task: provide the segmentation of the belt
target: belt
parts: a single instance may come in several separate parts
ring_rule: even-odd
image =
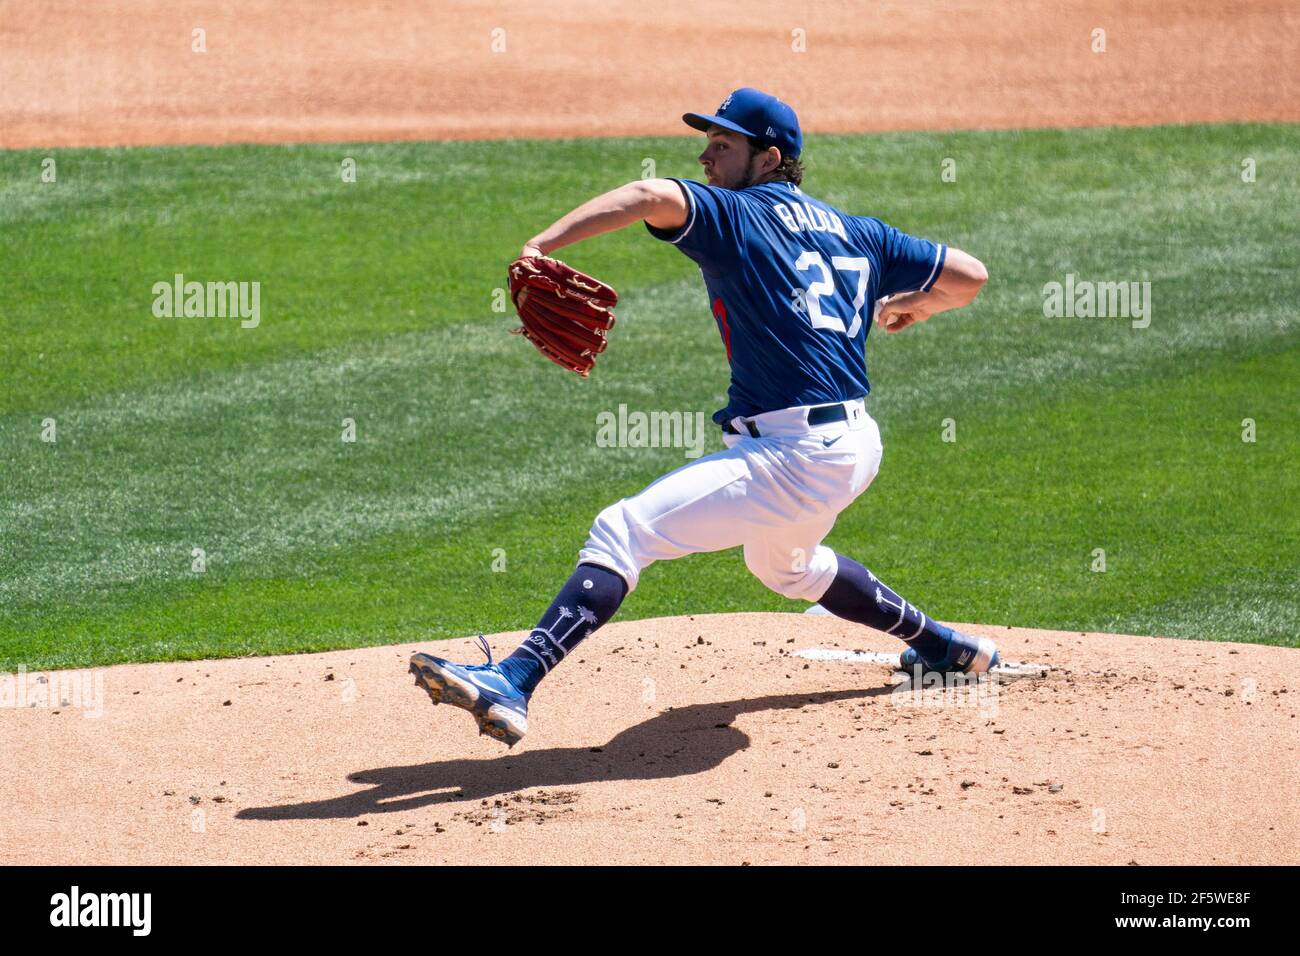
[[[845,409],[845,403],[839,403],[816,406],[810,408],[807,417],[808,426],[812,427],[847,420],[847,413]],[[744,421],[744,425],[751,437],[761,437],[757,426],[751,421]],[[723,423],[722,429],[725,434],[742,434],[727,421]]]

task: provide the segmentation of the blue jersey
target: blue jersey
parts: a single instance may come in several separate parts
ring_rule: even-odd
[[[677,179],[690,206],[685,224],[677,230],[648,229],[655,237],[670,242],[699,265],[731,368],[728,406],[712,416],[717,423],[787,407],[830,403],[862,397],[870,391],[864,351],[876,300],[890,294],[931,288],[942,270],[947,247],[908,235],[874,218],[848,216],[784,181],[733,190]]]

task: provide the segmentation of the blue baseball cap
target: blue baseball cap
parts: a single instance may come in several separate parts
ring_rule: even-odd
[[[683,114],[683,121],[694,129],[705,131],[713,124],[767,144],[778,147],[783,157],[797,158],[801,153],[803,140],[797,116],[792,108],[772,95],[747,87],[734,90],[720,105],[715,115],[692,113]]]

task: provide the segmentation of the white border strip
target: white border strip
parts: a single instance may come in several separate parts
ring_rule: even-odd
[[[924,290],[935,277],[940,263],[943,258],[943,253],[945,248],[945,244],[937,244],[935,261],[931,272],[925,281],[921,284],[920,288]]]
[[[696,204],[692,191],[686,183],[679,180],[675,180],[687,197],[690,205],[690,213],[687,222],[678,236],[669,241],[673,244],[677,244],[684,239],[693,227],[697,215]]]

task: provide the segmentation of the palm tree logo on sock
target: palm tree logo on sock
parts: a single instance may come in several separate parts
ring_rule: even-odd
[[[591,610],[577,605],[577,613],[562,605],[558,610],[558,619],[549,627],[536,627],[528,638],[529,642],[535,645],[552,666],[559,662],[548,642],[563,656],[569,651],[565,643],[582,624],[597,624],[597,617]],[[557,636],[556,631],[564,621],[574,619],[576,615],[576,620],[563,634]],[[593,630],[589,628],[584,636],[588,636]]]
[[[888,628],[885,633],[893,634],[895,630],[903,624],[906,617],[908,602],[900,597],[901,605],[896,605],[885,599],[882,589],[878,586],[875,592],[876,605],[900,610],[899,618],[892,627]],[[927,622],[926,616],[920,609],[913,605],[912,610],[919,616],[919,623],[914,633],[907,637],[901,637],[905,642],[910,643],[921,634]]]
[[[905,618],[908,602],[904,599],[899,599],[901,603],[897,605],[886,599],[881,588],[877,587],[875,593],[875,599],[878,606],[886,607],[899,610],[899,618],[892,627],[888,628],[885,632],[891,634],[902,624]]]

